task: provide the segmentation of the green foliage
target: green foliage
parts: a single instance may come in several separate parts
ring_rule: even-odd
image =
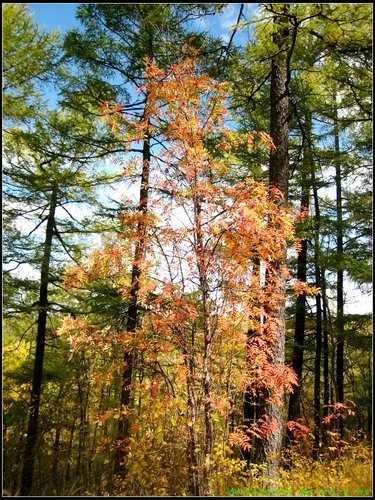
[[[41,96],[40,85],[47,83],[52,71],[57,63],[59,55],[58,50],[59,37],[57,33],[42,32],[34,21],[29,9],[26,4],[5,3],[2,8],[3,20],[3,115],[5,119],[14,122],[22,122],[35,116]]]
[[[3,400],[4,486],[13,494],[18,494],[33,369],[45,222],[52,191],[57,185],[58,201],[50,273],[48,314],[34,486],[36,496],[186,496],[191,494],[189,443],[196,436],[197,478],[209,471],[209,489],[214,496],[366,496],[372,495],[371,430],[372,385],[371,316],[344,314],[345,364],[345,396],[356,414],[344,416],[344,438],[350,445],[335,446],[335,435],[314,457],[310,439],[284,450],[280,481],[265,491],[263,464],[245,464],[243,449],[233,437],[234,429],[242,429],[245,350],[244,325],[235,314],[224,314],[224,299],[219,295],[210,304],[210,321],[219,331],[212,344],[210,420],[205,422],[202,365],[204,315],[201,292],[170,295],[165,301],[146,279],[143,283],[142,309],[136,337],[125,333],[134,240],[130,220],[117,218],[120,212],[133,215],[128,201],[106,202],[102,189],[110,183],[115,190],[128,157],[122,137],[113,135],[101,118],[101,105],[119,102],[126,120],[141,120],[144,111],[143,94],[134,94],[134,86],[144,83],[145,56],[167,69],[190,51],[201,55],[198,72],[211,74],[219,81],[229,79],[226,97],[236,119],[231,124],[239,135],[269,129],[270,69],[275,50],[272,18],[283,4],[260,5],[250,23],[242,22],[240,32],[250,34],[250,41],[226,48],[228,38],[216,39],[195,28],[206,15],[220,22],[229,4],[81,4],[76,12],[82,27],[66,34],[63,59],[59,35],[39,30],[26,4],[3,4],[4,215],[3,220],[4,282],[3,361]],[[290,201],[299,205],[302,189],[316,189],[321,211],[319,221],[314,212],[297,226],[298,235],[308,238],[308,281],[314,282],[316,264],[326,271],[329,307],[324,326],[328,334],[330,371],[337,343],[334,304],[337,268],[363,287],[372,283],[372,211],[371,34],[372,8],[366,4],[291,4],[290,14],[297,37],[290,63]],[[205,138],[204,151],[229,168],[214,177],[228,188],[249,177],[263,183],[268,183],[268,159],[259,148],[250,155],[246,144],[237,144],[231,153],[217,147],[225,138],[219,134]],[[132,383],[131,428],[125,480],[113,475],[124,345],[134,353],[134,379]],[[309,301],[306,316],[302,405],[305,425],[314,422],[313,398],[316,316]],[[334,188],[337,161],[343,176],[343,221],[338,224]],[[62,109],[48,110],[44,92],[53,86],[59,89]],[[288,311],[287,360],[292,358],[295,308],[291,304]],[[212,424],[213,452],[206,457],[201,447],[208,424]],[[341,151],[335,151],[332,125],[337,109]],[[103,249],[90,256],[93,241],[86,235],[100,233]],[[238,298],[245,282],[241,275],[231,285],[230,294]],[[338,258],[335,235],[342,228],[345,251]],[[243,250],[237,231],[226,244]],[[311,114],[313,125],[307,156],[307,123]],[[153,153],[166,148],[166,139],[158,137]],[[161,245],[163,253],[175,236],[172,230]],[[63,281],[67,261],[76,263]],[[164,316],[152,315],[159,306]],[[191,407],[200,411],[192,420]],[[151,234],[165,220],[153,224]],[[96,214],[84,214],[84,205]],[[314,261],[315,242],[320,250]],[[231,198],[222,197],[223,208]],[[123,231],[131,238],[125,245]]]

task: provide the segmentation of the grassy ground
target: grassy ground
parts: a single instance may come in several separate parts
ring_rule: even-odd
[[[291,451],[291,465],[288,469],[282,468],[280,472],[280,480],[271,488],[265,489],[261,487],[261,478],[255,474],[247,480],[243,486],[230,488],[226,495],[235,496],[331,496],[372,496],[373,488],[373,471],[371,447],[367,444],[360,443],[346,448],[341,454],[337,454],[337,450],[327,450],[326,454],[316,460],[298,451]]]

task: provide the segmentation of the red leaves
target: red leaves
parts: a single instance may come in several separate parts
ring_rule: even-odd
[[[309,208],[305,205],[300,208],[300,212],[296,215],[296,219],[298,222],[302,222],[306,220],[306,219],[309,215]]]
[[[313,435],[310,428],[296,421],[288,421],[286,425],[287,428],[292,432],[293,436],[294,439],[298,441],[306,441],[309,439],[313,438]]]
[[[262,440],[278,431],[279,427],[279,423],[275,420],[271,420],[269,416],[263,416],[255,423],[247,423],[247,425],[242,426],[238,427],[235,431],[230,434],[228,439],[230,446],[239,446],[242,450],[246,452],[251,450],[251,442],[252,436]]]
[[[335,404],[331,405],[324,405],[323,408],[328,408],[331,412],[332,413],[323,418],[323,424],[328,426],[329,425],[334,421],[344,418],[346,411],[348,415],[355,415],[355,413],[352,408],[340,402],[336,402]],[[352,401],[349,401],[354,407],[355,405]]]
[[[165,356],[182,357],[195,368],[189,375],[204,395],[201,402],[225,415],[227,408],[218,394],[216,401],[211,395],[210,377],[220,377],[228,369],[223,361],[227,349],[232,371],[243,372],[246,333],[251,326],[255,339],[247,345],[249,359],[244,385],[254,384],[268,396],[268,402],[280,402],[284,391],[289,390],[297,383],[294,373],[273,355],[274,347],[280,328],[280,319],[277,314],[287,273],[281,265],[286,249],[294,234],[294,216],[281,202],[282,194],[274,185],[269,188],[249,178],[232,186],[223,180],[229,165],[237,161],[236,154],[246,148],[252,153],[255,146],[269,152],[275,148],[272,138],[264,132],[252,131],[244,135],[231,130],[225,124],[228,87],[196,71],[196,60],[189,58],[165,71],[147,60],[145,73],[146,85],[142,90],[147,97],[144,121],[124,119],[122,106],[106,103],[101,106],[104,117],[110,115],[109,125],[116,131],[123,130],[127,142],[144,141],[145,135],[156,137],[160,146],[153,149],[153,156],[149,168],[152,182],[146,210],[128,210],[119,217],[123,225],[121,238],[129,250],[143,234],[145,242],[144,254],[134,263],[127,260],[120,247],[113,245],[94,253],[86,264],[71,272],[69,281],[83,284],[89,280],[107,280],[126,297],[129,290],[129,270],[135,263],[140,271],[140,278],[137,284],[137,301],[144,309],[139,327],[135,333],[124,332],[121,345],[129,352],[140,352],[150,362],[155,363]],[[278,430],[276,422],[261,419],[250,431],[261,439]],[[86,340],[95,344],[106,333],[96,327],[96,331],[80,325]],[[239,433],[236,438],[242,448],[249,449],[249,435]],[[130,176],[138,172],[134,160],[128,159],[132,164],[123,171]],[[160,397],[158,385],[152,384],[149,388],[151,398]],[[218,392],[226,385],[217,383]],[[236,348],[242,354],[235,359]],[[180,378],[187,383],[185,373]]]
[[[227,142],[222,142],[217,146],[220,148],[226,150],[224,151],[229,151],[231,148],[229,143]]]
[[[230,446],[239,446],[241,450],[246,451],[250,451],[251,449],[251,438],[247,433],[242,430],[238,428],[233,432],[229,435],[228,440]]]

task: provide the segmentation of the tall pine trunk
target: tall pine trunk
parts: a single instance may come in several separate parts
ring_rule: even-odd
[[[288,13],[289,8],[288,4],[282,4],[282,14],[274,14],[274,28],[273,40],[278,49],[278,51],[272,60],[271,74],[270,127],[270,134],[276,147],[270,153],[270,165],[269,184],[279,189],[282,195],[279,201],[280,205],[287,203],[288,197],[289,169],[288,146],[289,112],[289,92],[288,85],[290,76],[289,63],[291,55],[291,49],[289,41],[289,31],[290,27]],[[262,397],[259,404],[259,418],[265,417],[268,421],[276,424],[276,429],[263,439],[257,440],[256,458],[257,462],[266,464],[265,477],[265,487],[272,485],[272,481],[278,479],[278,473],[282,443],[282,431],[283,409],[282,405]],[[283,365],[285,360],[285,283],[282,277],[282,268],[285,263],[286,254],[282,260],[272,263],[273,272],[280,282],[277,292],[280,296],[277,311],[273,311],[272,314],[278,323],[278,330],[275,343],[270,347],[272,354],[272,362],[276,365]]]
[[[314,433],[315,437],[314,444],[314,456],[317,458],[320,440],[321,424],[321,367],[323,328],[323,306],[325,299],[325,294],[322,298],[322,291],[320,291],[316,298],[316,319],[315,323],[316,327],[315,333],[316,341],[314,375]],[[311,178],[313,190],[314,208],[314,257],[315,279],[315,284],[320,290],[325,290],[322,278],[320,243],[320,234],[321,216],[319,198],[315,172],[315,167],[312,163],[311,168]]]
[[[315,438],[314,443],[314,458],[317,458],[319,449],[321,424],[321,366],[322,344],[322,325],[323,321],[322,312],[322,299],[320,293],[316,297],[316,328],[315,332],[316,340],[315,348],[314,391],[314,434]],[[316,263],[315,268],[316,285],[319,289],[321,285],[320,273],[321,274],[320,266]],[[315,261],[319,257],[315,254]],[[316,242],[316,246],[318,246],[320,242]]]
[[[297,297],[296,302],[295,325],[292,361],[292,368],[297,376],[298,384],[294,389],[289,398],[288,417],[288,421],[297,421],[301,416],[301,405],[302,381],[305,335],[306,311],[306,297],[304,293]],[[301,209],[309,210],[310,197],[311,174],[310,170],[312,163],[312,143],[311,139],[312,117],[311,113],[307,113],[304,131],[305,135],[302,180]],[[297,258],[297,279],[306,282],[307,274],[307,249],[308,243],[306,238],[301,241],[301,249]],[[293,438],[292,430],[287,429],[287,434],[288,442],[291,442]]]
[[[47,316],[48,302],[48,293],[49,275],[53,237],[55,224],[55,214],[57,203],[57,184],[55,183],[52,188],[49,211],[47,222],[41,272],[38,307],[39,307],[37,326],[36,348],[32,384],[27,434],[23,460],[23,466],[20,492],[21,496],[30,496],[32,491],[35,453],[38,435],[38,423],[43,372],[43,368],[45,348]]]
[[[323,419],[328,416],[328,406],[330,403],[330,389],[329,366],[329,344],[328,339],[329,329],[328,309],[326,293],[325,275],[325,271],[322,267],[321,276],[321,286],[323,302],[323,411],[322,413]],[[326,445],[327,443],[327,434],[323,428],[322,442]]]
[[[138,224],[137,233],[137,240],[134,253],[131,282],[130,295],[130,303],[127,312],[127,323],[126,328],[128,333],[135,335],[138,322],[139,308],[138,300],[139,282],[141,275],[141,268],[145,257],[146,245],[146,233],[147,231],[146,218],[148,211],[148,197],[149,187],[150,165],[151,156],[149,135],[147,134],[143,142],[142,161],[142,167],[139,204],[138,209],[142,216]],[[115,458],[115,473],[125,477],[126,471],[126,453],[129,435],[130,423],[130,415],[129,410],[131,402],[131,391],[132,377],[134,362],[134,354],[125,350],[123,361],[123,368],[121,388],[120,409],[120,414],[118,422],[118,433],[116,441],[117,452]]]
[[[343,219],[342,196],[342,177],[340,159],[340,147],[339,132],[337,108],[335,109],[334,124],[335,167],[336,193],[336,206],[337,228],[336,232],[337,244],[337,304],[336,323],[337,335],[336,368],[336,402],[344,403],[344,287],[343,264]],[[338,425],[338,431],[341,437],[343,436],[343,420],[339,418]]]

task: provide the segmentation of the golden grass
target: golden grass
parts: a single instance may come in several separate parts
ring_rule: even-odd
[[[235,486],[233,481],[226,494],[234,496],[299,496],[372,496],[372,481],[373,473],[371,449],[367,444],[357,444],[347,448],[338,456],[330,456],[329,453],[317,460],[293,450],[288,454],[292,465],[287,469],[281,468],[279,481],[271,488],[265,489],[261,487],[262,479],[255,470],[250,470],[246,479],[242,476]]]

